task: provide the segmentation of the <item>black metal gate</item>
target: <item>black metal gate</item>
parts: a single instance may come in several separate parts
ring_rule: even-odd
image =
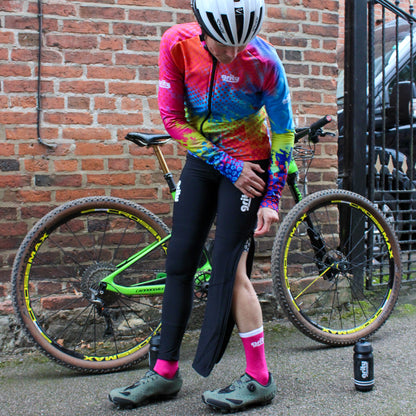
[[[416,188],[415,173],[416,151],[415,147],[416,131],[416,44],[416,19],[413,15],[413,5],[405,12],[398,0],[394,4],[385,0],[346,0],[346,18],[344,76],[344,96],[339,99],[340,110],[338,115],[340,140],[339,153],[341,182],[343,187],[367,196],[379,206],[394,225],[400,241],[405,280],[416,280]],[[403,7],[408,7],[409,2],[403,2]]]

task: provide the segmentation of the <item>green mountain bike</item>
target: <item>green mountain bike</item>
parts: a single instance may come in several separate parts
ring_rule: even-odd
[[[164,268],[171,232],[160,218],[139,204],[123,199],[97,195],[71,201],[56,208],[39,220],[26,236],[17,252],[12,271],[13,304],[17,315],[27,335],[47,356],[68,367],[88,373],[110,372],[126,368],[144,359],[147,355],[151,338],[160,331],[161,310],[166,276]],[[364,198],[346,191],[331,190],[314,193],[303,199],[297,183],[297,166],[294,159],[290,166],[288,182],[296,203],[279,227],[272,253],[272,277],[276,296],[290,319],[303,333],[318,341],[332,345],[350,345],[358,339],[372,334],[386,321],[395,304],[399,291],[401,276],[400,252],[393,228],[376,207]],[[129,133],[126,138],[137,145],[153,148],[171,193],[175,195],[175,183],[160,149],[170,136]],[[209,294],[210,250],[208,245],[202,254],[194,282],[195,299],[204,301]],[[304,160],[313,158],[312,146],[324,132],[320,129],[331,119],[327,116],[311,126],[298,132],[296,138],[306,137],[310,147],[308,152],[297,143],[295,153]]]

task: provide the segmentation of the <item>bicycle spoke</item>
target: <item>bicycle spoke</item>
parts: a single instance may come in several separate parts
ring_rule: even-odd
[[[396,241],[393,233],[375,210],[374,206],[362,198],[346,191],[323,191],[304,200],[292,209],[291,216],[287,216],[278,231],[273,249],[273,275],[281,277],[273,282],[283,308],[287,308],[289,317],[295,325],[307,335],[322,342],[343,344],[352,342],[363,333],[376,330],[385,320],[397,299],[400,275],[394,273],[390,262],[395,261],[400,271],[400,257],[396,254],[396,258],[392,257],[391,248]],[[387,286],[374,286],[374,279],[389,282]],[[374,273],[376,268],[372,266],[376,260],[378,278]],[[396,291],[392,296],[390,288],[394,286]],[[371,255],[374,246],[375,256]],[[384,227],[382,233],[378,227]]]
[[[100,372],[122,368],[144,357],[148,340],[160,323],[162,299],[160,292],[149,296],[150,292],[144,287],[160,278],[160,286],[164,285],[163,272],[166,259],[168,228],[156,217],[140,206],[117,198],[105,197],[90,197],[63,205],[41,220],[21,249],[30,254],[19,254],[20,262],[14,273],[16,303],[22,310],[22,316],[29,316],[23,323],[34,340],[54,359],[71,367]],[[128,268],[116,272],[119,263]],[[134,288],[134,295],[127,296],[129,288]],[[32,259],[29,265],[23,262],[28,258]],[[45,338],[55,342],[45,344]],[[126,259],[136,260],[127,264]],[[163,244],[151,245],[163,240]],[[140,257],[139,252],[147,253]]]

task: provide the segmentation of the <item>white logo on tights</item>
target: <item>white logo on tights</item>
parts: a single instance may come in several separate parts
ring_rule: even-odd
[[[180,189],[181,181],[179,181],[177,185],[175,193],[175,197],[174,201],[177,202],[179,201],[179,199],[181,191]]]
[[[251,202],[251,198],[247,197],[246,195],[242,195],[240,198],[240,199],[242,202],[241,208],[240,208],[242,212],[246,212],[249,211]]]

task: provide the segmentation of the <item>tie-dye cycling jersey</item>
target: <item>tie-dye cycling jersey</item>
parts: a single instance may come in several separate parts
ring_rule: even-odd
[[[261,206],[277,210],[281,193],[286,180],[288,165],[293,147],[294,133],[290,96],[286,76],[281,62],[275,50],[270,44],[258,37],[252,40],[242,52],[229,64],[222,64],[209,53],[200,37],[201,31],[196,22],[177,25],[166,31],[161,40],[159,63],[160,70],[158,100],[161,116],[167,132],[190,152],[213,166],[234,183],[238,179],[243,167],[243,161],[261,160],[271,158],[268,187]]]

